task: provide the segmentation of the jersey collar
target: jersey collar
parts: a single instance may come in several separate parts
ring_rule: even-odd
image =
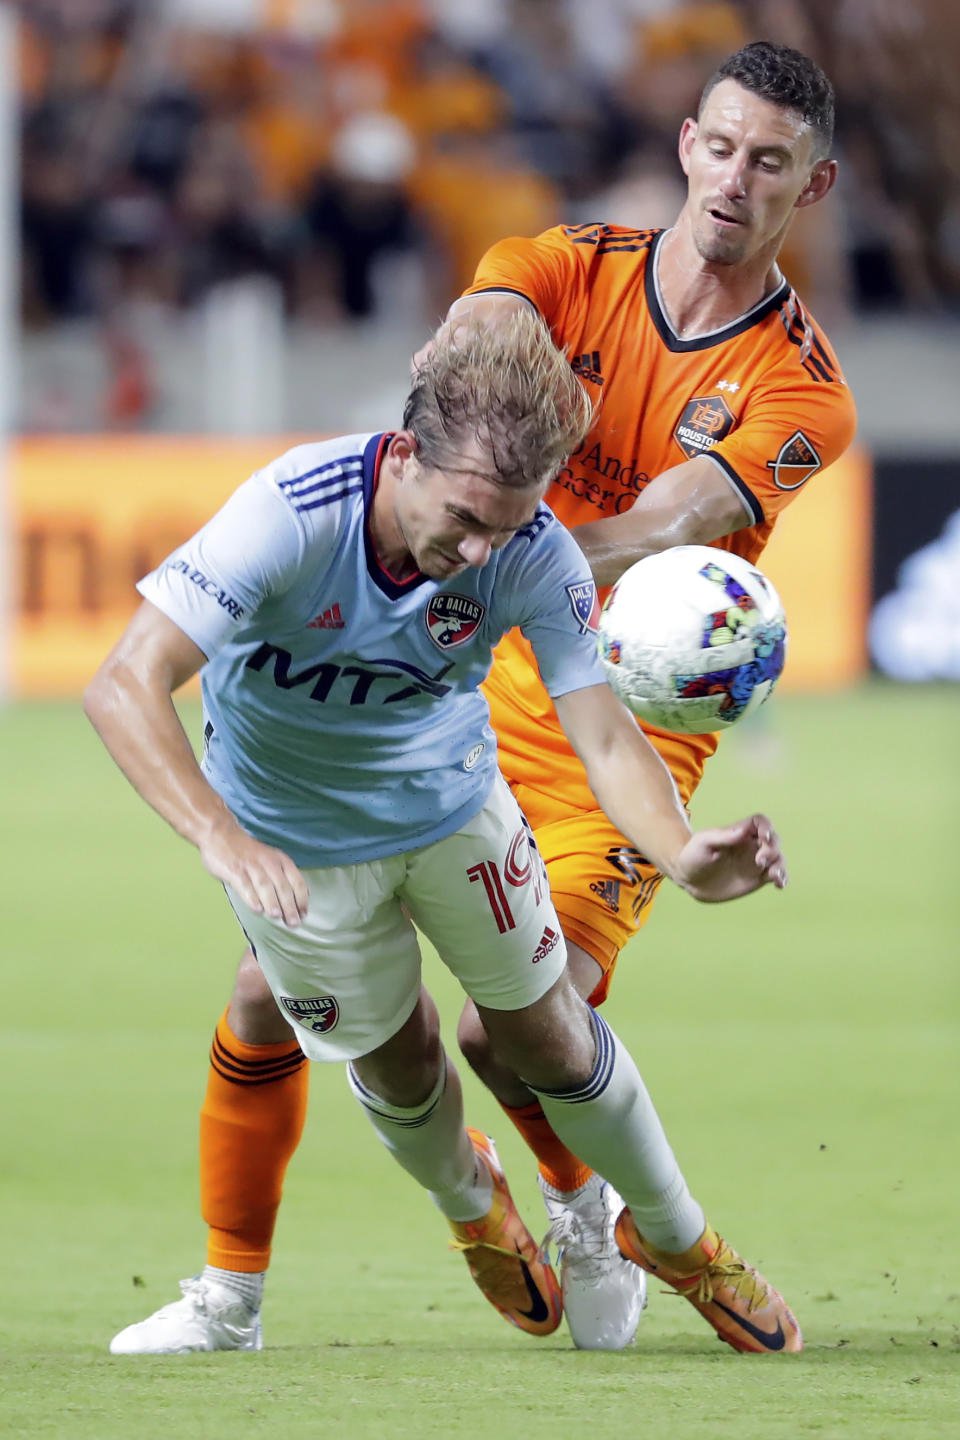
[[[430,579],[419,571],[401,581],[393,577],[380,561],[376,553],[370,527],[370,513],[379,478],[380,470],[387,447],[393,436],[393,432],[381,432],[371,436],[364,449],[363,456],[363,493],[364,515],[363,536],[366,565],[370,580],[390,599],[399,599]]]
[[[754,306],[728,325],[687,340],[683,339],[676,333],[667,317],[660,289],[658,275],[658,254],[662,242],[671,230],[658,232],[651,245],[644,274],[645,295],[649,312],[660,337],[669,350],[678,354],[707,349],[732,339],[759,323],[783,303],[790,291],[789,283],[783,277],[777,287]]]

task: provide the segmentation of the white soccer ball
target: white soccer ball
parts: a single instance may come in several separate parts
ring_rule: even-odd
[[[649,556],[631,566],[617,582],[604,604],[599,623],[598,648],[609,683],[617,695],[639,717],[657,728],[680,733],[705,733],[726,729],[767,700],[783,668],[788,634],[781,601],[768,579],[754,566],[737,555],[709,546],[680,546]]]

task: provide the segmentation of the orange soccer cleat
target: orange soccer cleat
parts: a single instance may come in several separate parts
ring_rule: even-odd
[[[487,1136],[470,1128],[468,1133],[480,1163],[487,1167],[493,1182],[492,1204],[488,1214],[479,1220],[464,1222],[448,1221],[454,1234],[452,1248],[463,1251],[473,1279],[489,1301],[506,1319],[528,1333],[544,1336],[556,1330],[562,1318],[562,1299],[557,1279],[517,1212],[493,1143]]]
[[[616,1239],[622,1254],[684,1296],[716,1330],[720,1338],[740,1352],[759,1353],[798,1352],[803,1346],[801,1330],[785,1301],[760,1273],[748,1265],[709,1225],[694,1246],[681,1254],[667,1254],[648,1244],[639,1234],[629,1209],[625,1207],[616,1224]]]

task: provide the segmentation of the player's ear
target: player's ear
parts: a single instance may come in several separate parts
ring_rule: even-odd
[[[833,160],[824,160],[819,162],[814,166],[807,184],[801,192],[795,203],[795,208],[802,208],[818,202],[833,188],[837,177],[837,162]]]
[[[388,444],[383,460],[383,467],[395,478],[399,480],[403,475],[407,462],[412,458],[416,458],[418,449],[416,438],[411,430],[400,430],[393,434]]]
[[[387,448],[387,456],[398,461],[401,465],[409,459],[417,455],[418,447],[415,435],[410,430],[400,430],[393,434]]]
[[[689,117],[684,120],[681,127],[678,145],[678,151],[681,166],[685,175],[689,175],[690,154],[697,135],[698,128],[696,119]]]

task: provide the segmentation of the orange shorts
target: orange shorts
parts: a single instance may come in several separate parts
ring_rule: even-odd
[[[509,785],[531,826],[547,869],[552,898],[566,938],[586,951],[600,965],[604,975],[589,998],[594,1007],[606,999],[619,951],[645,924],[663,875],[624,838],[600,809],[585,811],[517,782]]]

